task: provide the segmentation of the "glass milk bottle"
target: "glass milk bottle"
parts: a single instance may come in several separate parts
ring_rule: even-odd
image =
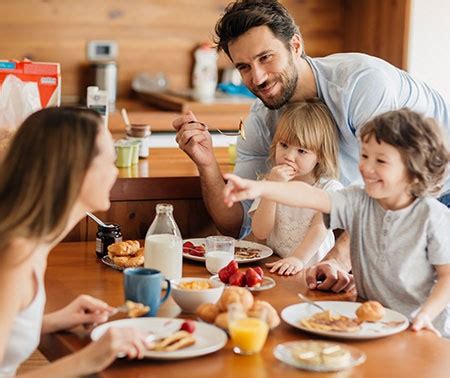
[[[155,269],[161,271],[168,280],[182,278],[182,238],[178,227],[173,217],[173,206],[170,204],[156,204],[156,215],[146,235],[145,244],[145,258],[144,263],[145,267]]]

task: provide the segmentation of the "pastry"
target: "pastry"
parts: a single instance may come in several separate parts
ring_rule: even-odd
[[[129,241],[125,241],[114,243],[108,246],[108,254],[111,256],[127,256],[134,255],[140,247],[140,245],[139,241],[131,240],[127,240]]]
[[[215,319],[219,315],[220,311],[217,305],[216,304],[208,303],[204,303],[197,308],[196,313],[199,317],[202,320],[209,323],[214,323]]]
[[[269,303],[265,301],[256,300],[251,308],[248,310],[247,315],[251,317],[257,317],[261,318],[261,316],[265,316],[270,329],[277,327],[280,323],[280,319],[277,312],[273,306]],[[264,312],[266,314],[261,314]]]
[[[110,259],[114,262],[114,264],[121,268],[136,267],[144,265],[144,248],[140,248],[140,244],[139,241],[133,240],[128,241],[120,242],[112,244],[108,247],[108,255]]]
[[[240,303],[243,307],[245,311],[246,311],[252,307],[254,301],[253,296],[250,291],[242,287],[232,286],[233,287],[228,287],[224,289],[222,296],[218,302],[219,309],[222,311],[227,311],[228,306],[233,303]]]
[[[360,322],[376,322],[382,319],[385,314],[385,310],[383,306],[379,302],[375,301],[367,301],[362,304],[356,311],[356,316]]]
[[[350,332],[354,332],[360,330],[360,324],[357,320],[349,318],[345,316],[336,314],[332,314],[328,309],[327,311],[317,313],[311,316],[302,319],[301,323],[305,328],[327,331]]]
[[[168,352],[173,351],[180,349],[185,348],[194,344],[195,344],[196,340],[194,336],[190,333],[186,331],[180,330],[161,340],[148,345],[148,349],[158,351],[164,351]]]

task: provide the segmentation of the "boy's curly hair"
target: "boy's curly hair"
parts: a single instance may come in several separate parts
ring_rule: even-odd
[[[393,146],[398,149],[410,177],[411,186],[410,191],[414,197],[434,196],[438,195],[443,185],[450,159],[450,153],[447,145],[447,141],[442,131],[434,119],[425,117],[407,108],[394,111],[390,111],[375,117],[361,128],[359,135],[362,142],[367,142],[373,135],[378,143],[382,141]]]

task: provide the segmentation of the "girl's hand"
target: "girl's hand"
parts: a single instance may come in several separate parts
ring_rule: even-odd
[[[262,183],[252,180],[243,179],[236,175],[232,174],[225,174],[224,177],[228,181],[225,187],[224,192],[224,201],[227,206],[230,207],[236,202],[248,199],[253,199],[260,196],[262,192]]]
[[[415,317],[413,320],[412,324],[411,329],[416,332],[422,330],[427,330],[431,331],[437,335],[438,337],[442,337],[439,331],[434,327],[430,318],[427,314],[419,312]]]
[[[294,275],[298,273],[303,270],[304,266],[303,262],[299,259],[293,256],[276,261],[272,263],[266,263],[265,265],[269,268],[271,268],[270,271],[272,274],[278,270],[278,275]]]
[[[267,180],[271,181],[286,182],[290,181],[294,178],[295,174],[295,170],[290,166],[286,164],[281,164],[283,165],[274,166],[266,177]]]
[[[57,311],[44,316],[43,333],[54,332],[60,330],[66,330],[83,324],[87,328],[107,321],[110,315],[113,313],[114,309],[106,303],[89,295],[80,295],[68,305]]]
[[[142,359],[147,348],[146,339],[147,335],[133,328],[111,328],[98,340],[91,343],[77,354],[77,360],[79,361],[80,371],[76,374],[86,375],[98,372],[106,368],[119,356],[125,356],[129,359]]]

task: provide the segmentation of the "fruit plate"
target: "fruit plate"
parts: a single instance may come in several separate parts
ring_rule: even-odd
[[[384,317],[380,321],[372,323],[366,322],[362,323],[360,329],[356,331],[338,331],[322,330],[309,328],[301,324],[301,320],[306,317],[322,312],[311,304],[305,303],[301,303],[285,307],[281,313],[281,317],[285,322],[298,329],[311,333],[323,336],[345,339],[372,339],[384,337],[398,333],[409,327],[409,321],[405,316],[393,310],[387,309]],[[326,310],[330,310],[334,313],[346,316],[350,318],[355,318],[355,311],[361,304],[356,302],[334,301],[315,301]]]
[[[206,323],[194,321],[195,325],[195,330],[193,335],[196,339],[196,343],[186,348],[170,352],[164,351],[145,351],[144,356],[149,359],[168,360],[173,360],[191,358],[200,356],[212,353],[223,348],[227,342],[228,338],[226,333],[218,327]],[[113,321],[105,323],[95,328],[91,333],[91,339],[94,341],[98,340],[108,329],[113,327],[118,328],[130,327],[135,328],[142,332],[156,335],[157,336],[165,337],[180,329],[181,325],[185,320],[179,319],[152,317],[145,317],[143,318],[132,318]]]
[[[345,344],[326,342],[314,340],[304,340],[300,341],[295,341],[278,344],[273,351],[274,356],[279,360],[289,365],[305,370],[320,372],[334,372],[346,369],[348,369],[361,364],[365,362],[366,356],[363,352],[356,348]],[[348,359],[347,359],[340,364],[331,362],[327,363],[320,363],[314,364],[303,361],[295,357],[295,351],[299,348],[307,350],[315,344],[321,343],[329,345],[329,347],[338,347],[347,352]]]
[[[255,253],[257,253],[257,256],[249,258],[244,258],[236,255],[236,261],[240,264],[251,263],[267,258],[273,254],[273,250],[267,246],[257,243],[244,240],[236,240],[235,244],[235,248],[241,248],[255,250]],[[201,245],[205,247],[206,245],[205,238],[195,238],[193,239],[189,239],[183,240],[183,244],[186,242],[190,242],[197,246]],[[196,261],[205,261],[205,256],[195,256],[188,253],[183,253],[184,258]]]
[[[276,286],[276,281],[269,277],[263,277],[263,281],[262,281],[260,286],[251,287],[245,286],[248,290],[253,291],[262,291],[270,289]],[[220,279],[217,274],[210,277],[211,280],[221,282]],[[229,284],[225,284],[226,286],[230,286]]]

